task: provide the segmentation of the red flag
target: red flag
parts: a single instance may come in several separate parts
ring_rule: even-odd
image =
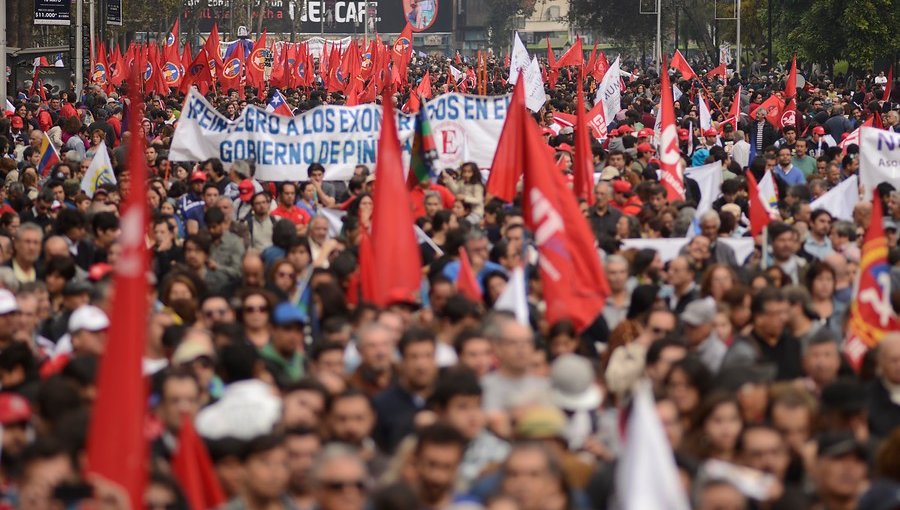
[[[397,135],[395,115],[392,101],[386,99],[383,103],[382,123],[378,145],[378,156],[375,172],[374,208],[372,222],[372,239],[376,280],[374,302],[379,306],[385,306],[394,298],[412,299],[419,294],[422,271],[420,251],[413,230],[413,221],[409,197],[405,184],[400,145]]]
[[[522,173],[523,165],[521,146],[525,143],[519,126],[523,122],[521,118],[527,115],[525,108],[523,81],[520,73],[520,78],[515,84],[513,94],[507,112],[507,116],[499,139],[486,186],[486,194],[511,203],[516,193],[516,185]]]
[[[690,80],[697,77],[692,68],[680,52],[680,51],[676,49],[671,62],[670,68],[678,70],[681,74],[683,79]]]
[[[598,54],[597,58],[594,65],[591,69],[591,74],[597,82],[602,81],[603,77],[610,66],[608,61],[602,49]]]
[[[882,98],[882,101],[890,102],[893,82],[893,65],[890,66],[888,74]]]
[[[246,71],[246,83],[260,91],[265,87],[265,79],[264,75],[265,67],[265,58],[264,53],[266,50],[266,32],[264,31],[254,45],[247,62]]]
[[[393,65],[400,77],[402,83],[406,83],[407,79],[407,70],[413,49],[412,44],[413,39],[412,34],[412,27],[408,22],[393,44],[392,59]]]
[[[193,54],[189,43],[187,41],[183,48],[181,59],[182,70],[184,73],[191,64],[193,60]]]
[[[720,122],[718,129],[721,135],[724,131],[724,126],[731,123],[736,131],[740,120],[741,111],[740,108],[741,86],[739,85],[736,91],[735,96],[730,108],[729,115],[721,124]]]
[[[459,270],[456,282],[457,291],[467,299],[476,303],[481,303],[483,299],[481,290],[467,253],[464,247],[459,247]]]
[[[758,236],[771,221],[768,208],[761,198],[759,193],[758,184],[752,172],[748,171],[746,175],[748,183],[749,205],[749,216],[751,231],[751,235],[754,237]]]
[[[661,181],[667,192],[667,198],[669,202],[686,199],[682,171],[682,163],[675,119],[672,89],[667,72],[661,72],[661,113],[659,153],[661,176]],[[661,68],[666,69],[665,64]]]
[[[375,255],[370,235],[368,231],[368,226],[361,225],[360,231],[359,250],[359,261],[360,289],[363,300],[370,303],[374,303],[376,298],[376,287],[377,281],[375,265]]]
[[[900,330],[900,324],[891,304],[891,281],[888,260],[888,244],[883,227],[883,209],[879,193],[874,193],[873,198],[871,221],[864,235],[856,298],[851,302],[847,331],[848,337],[843,350],[852,366],[858,371],[868,350],[875,347],[887,333]]]
[[[583,66],[584,64],[583,46],[581,38],[577,37],[575,42],[562,56],[555,64],[553,67],[557,69],[566,66]]]
[[[793,56],[793,57],[791,66],[784,90],[784,96],[786,101],[791,98],[795,98],[797,93],[796,88],[797,78],[796,55]]]
[[[206,94],[212,82],[212,76],[210,70],[209,63],[210,59],[207,54],[205,48],[201,48],[197,55],[187,68],[185,78],[182,82],[180,89],[181,93],[186,94],[191,85],[195,85],[202,94]]]
[[[716,76],[720,76],[726,78],[727,73],[727,69],[725,63],[721,63],[720,65],[716,67],[711,70],[706,74],[706,78],[711,78]]]
[[[212,76],[217,76],[222,68],[223,64],[222,58],[220,52],[220,41],[217,27],[217,23],[214,22],[211,32],[204,45],[209,62],[210,71]]]
[[[578,205],[560,172],[554,170],[554,163],[542,140],[537,125],[529,115],[520,115],[519,129],[522,140],[520,161],[527,162],[524,166],[524,216],[527,227],[535,233],[535,240],[541,260],[539,264],[548,323],[552,325],[561,320],[570,319],[580,332],[591,324],[602,311],[609,289],[587,218],[580,214]]]
[[[577,91],[577,107],[575,137],[575,151],[573,165],[574,176],[573,189],[576,197],[585,199],[589,205],[593,205],[595,197],[593,191],[594,184],[593,179],[594,169],[592,152],[588,132],[588,126],[585,113],[585,104],[582,80],[578,79],[576,83]]]
[[[115,299],[111,300],[110,321],[107,344],[98,369],[96,397],[94,401],[87,439],[87,473],[97,475],[116,485],[129,495],[132,508],[143,508],[143,492],[147,474],[147,445],[144,435],[146,404],[145,386],[141,369],[146,340],[148,282],[146,274],[149,266],[145,240],[146,208],[144,141],[142,137],[133,137],[129,149],[127,167],[131,174],[132,190],[123,200],[124,204],[121,210],[122,235],[120,239],[121,254],[116,265],[114,279]],[[136,77],[128,82],[132,86],[131,97],[130,133],[138,133],[142,116],[141,94],[133,88],[139,81]]]
[[[597,59],[597,52],[598,42],[595,42],[589,57],[586,68],[583,72],[591,73],[595,67],[597,62],[596,57]]]
[[[548,64],[550,68],[556,68],[556,60],[554,52],[551,46],[551,41],[550,43],[549,37],[546,38],[547,46],[547,56]]]
[[[105,90],[109,91],[110,81],[110,71],[104,44],[100,41],[97,46],[97,58],[94,64],[94,71],[92,74],[91,81],[96,84],[101,86]]]
[[[555,88],[558,77],[558,74],[555,55],[550,43],[549,37],[547,37],[547,55],[548,65],[547,74],[545,82],[548,83],[551,89]]]
[[[426,72],[422,79],[416,88],[416,93],[420,96],[425,99],[430,99],[432,96],[432,82],[430,76],[430,71],[426,71]]]
[[[167,37],[163,51],[163,58],[159,65],[166,88],[177,88],[180,84],[184,76],[184,69],[182,63],[182,58],[179,54],[178,50],[179,28],[179,20],[176,19],[170,32]]]
[[[172,458],[172,471],[180,484],[191,509],[200,509],[217,508],[226,501],[224,494],[206,448],[203,442],[196,432],[190,416],[185,414],[182,418],[178,441],[178,446]]]

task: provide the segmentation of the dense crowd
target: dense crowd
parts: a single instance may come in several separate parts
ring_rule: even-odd
[[[148,381],[150,475],[144,499],[147,508],[189,508],[171,463],[185,414],[203,438],[229,509],[475,508],[536,510],[620,508],[617,474],[633,385],[643,378],[652,382],[659,416],[689,498],[696,509],[895,509],[900,501],[900,332],[889,332],[855,372],[842,354],[864,232],[871,226],[872,203],[860,201],[850,222],[809,204],[859,171],[859,146],[840,143],[869,117],[878,115],[885,129],[900,131],[898,100],[884,99],[885,73],[852,79],[815,71],[798,94],[796,124],[779,129],[767,120],[764,100],[783,91],[783,72],[756,63],[740,77],[676,81],[683,94],[675,103],[680,147],[686,167],[721,161],[723,180],[710,210],[696,216],[702,190],[688,179],[686,201],[669,202],[659,179],[654,134],[661,80],[651,70],[625,63],[632,70],[606,140],[592,140],[595,200],[581,207],[596,237],[610,291],[601,315],[582,332],[569,321],[546,322],[537,253],[518,198],[510,204],[486,195],[480,169],[472,163],[444,169],[409,193],[421,240],[423,290],[419,296],[396,295],[385,308],[364,302],[355,286],[360,241],[371,225],[376,174],[361,164],[348,182],[325,181],[325,167],[316,163],[292,182],[259,182],[252,161],[171,162],[167,157],[184,96],[149,97],[139,132],[127,132],[127,95],[90,85],[79,97],[72,91],[48,91],[47,100],[18,91],[13,112],[0,122],[0,386],[2,504],[12,508],[60,508],[79,503],[87,431],[98,363],[108,342],[128,340],[107,337],[112,275],[120,254],[119,204],[138,186],[147,186],[147,243],[152,259],[144,372]],[[575,113],[575,69],[562,69],[537,120],[562,172],[571,175],[575,143],[572,128],[559,125],[553,113]],[[771,173],[777,188],[776,218],[744,258],[723,240],[750,236],[747,170],[759,181]],[[879,184],[892,279],[900,284],[900,182]],[[272,90],[208,93],[208,99],[231,120],[251,103],[264,107]],[[435,95],[458,88],[444,71],[447,59],[417,56],[409,67],[413,85],[429,70]],[[117,182],[101,184],[90,197],[79,184],[101,144],[106,144]],[[294,112],[345,102],[342,94],[317,87],[283,91]],[[525,265],[528,320],[494,307]],[[626,247],[628,239],[691,238],[676,255]],[[131,182],[125,162],[130,143],[144,139],[147,183]],[[484,298],[476,302],[457,291],[463,247]],[[508,93],[504,64],[491,59],[487,71],[487,94]],[[708,88],[713,126],[701,130],[695,89]],[[61,161],[40,175],[44,134],[59,152]],[[739,84],[741,117],[737,125],[725,122]],[[894,311],[900,310],[900,291],[890,295]],[[392,99],[399,107],[409,95],[399,91]]]

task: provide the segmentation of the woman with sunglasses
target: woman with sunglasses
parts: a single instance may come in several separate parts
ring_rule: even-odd
[[[275,298],[270,292],[260,289],[249,289],[241,295],[240,317],[244,328],[244,334],[248,341],[259,349],[269,343],[271,334],[270,327],[270,312],[275,302]],[[285,265],[281,267],[289,267]]]

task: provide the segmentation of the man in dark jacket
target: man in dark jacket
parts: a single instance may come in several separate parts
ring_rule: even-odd
[[[761,154],[764,149],[775,144],[778,137],[774,127],[766,119],[767,110],[763,107],[758,107],[755,112],[756,119],[751,125],[749,131],[751,148],[755,148],[756,154]]]
[[[868,415],[869,429],[872,435],[879,438],[886,438],[900,423],[900,407],[897,403],[900,398],[900,333],[893,332],[885,335],[878,347],[877,360],[877,372],[880,376],[871,383],[868,396]]]

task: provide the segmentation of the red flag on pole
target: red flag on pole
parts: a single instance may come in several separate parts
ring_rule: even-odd
[[[748,183],[749,207],[749,215],[751,234],[754,237],[758,236],[771,221],[768,208],[760,196],[758,184],[753,174],[748,171],[746,175]]]
[[[457,291],[467,299],[476,303],[481,303],[483,299],[481,290],[467,253],[465,247],[459,247],[459,270],[456,282]]]
[[[184,75],[184,70],[181,57],[178,50],[179,28],[179,21],[177,18],[170,32],[167,36],[163,52],[163,57],[160,63],[160,68],[165,87],[170,88],[178,88]]]
[[[891,304],[891,281],[888,260],[888,243],[883,226],[883,208],[879,193],[874,193],[873,198],[871,220],[864,236],[856,296],[851,303],[847,330],[848,336],[843,349],[854,369],[859,370],[865,355],[868,350],[877,346],[886,333],[900,331],[900,324]]]
[[[779,121],[782,128],[789,125],[796,126],[796,102],[797,88],[796,86],[797,78],[796,55],[794,55],[784,91],[785,101],[785,105],[781,112]]]
[[[671,62],[670,68],[678,70],[681,74],[683,79],[690,80],[697,77],[697,76],[689,64],[680,52],[680,51],[676,49]]]
[[[724,62],[718,66],[709,71],[706,75],[707,78],[711,78],[716,76],[720,76],[726,78],[727,73],[727,69]]]
[[[247,62],[246,69],[246,78],[247,84],[255,88],[261,92],[265,86],[265,78],[264,74],[265,68],[265,58],[264,53],[266,50],[266,32],[264,31],[254,45]]]
[[[582,41],[580,37],[577,37],[576,41],[562,56],[555,64],[553,67],[556,69],[566,66],[583,66],[584,62],[583,47]]]
[[[401,82],[405,84],[407,81],[407,70],[413,49],[412,42],[413,40],[411,24],[407,23],[403,30],[393,44],[392,61],[393,65],[401,79]]]
[[[179,483],[192,509],[202,509],[217,508],[226,501],[224,494],[204,443],[196,432],[190,416],[185,414],[182,418],[178,441],[178,446],[172,460],[172,471]]]
[[[201,48],[197,55],[187,68],[185,77],[181,84],[180,89],[182,93],[186,94],[191,85],[195,85],[201,93],[205,95],[212,83],[212,76],[210,71],[209,62],[210,61],[205,48]]]
[[[602,311],[609,289],[592,234],[586,218],[581,214],[575,197],[568,188],[561,172],[555,170],[554,162],[542,141],[537,124],[528,115],[521,115],[519,119],[521,161],[528,163],[524,165],[524,213],[526,225],[535,233],[535,240],[541,260],[539,265],[544,298],[547,305],[546,318],[551,325],[565,319],[571,320],[579,332],[589,326]]]
[[[589,205],[593,205],[595,197],[593,191],[594,184],[593,177],[594,172],[593,157],[588,132],[588,126],[586,118],[584,94],[582,82],[579,78],[576,82],[577,92],[577,108],[575,132],[575,150],[573,166],[574,175],[573,190],[576,197],[585,199]]]
[[[522,174],[524,163],[522,156],[521,146],[525,143],[519,125],[523,122],[521,118],[527,115],[524,98],[524,87],[520,72],[520,79],[516,82],[504,125],[500,135],[485,190],[488,195],[510,203],[515,196],[517,183]],[[545,145],[542,140],[540,145]]]
[[[547,44],[547,57],[548,63],[547,78],[546,82],[549,84],[551,89],[555,88],[558,76],[558,74],[555,55],[550,43],[549,37],[546,38]]]
[[[661,118],[659,152],[661,175],[661,181],[667,192],[667,198],[669,202],[686,199],[682,171],[682,164],[675,118],[672,89],[667,72],[661,72]],[[666,69],[665,64],[661,68]]]
[[[145,349],[148,312],[148,258],[145,240],[146,208],[144,141],[141,136],[134,136],[129,146],[127,168],[131,174],[132,190],[125,199],[121,212],[122,235],[120,239],[121,255],[116,265],[114,279],[115,299],[111,300],[110,324],[105,352],[100,361],[97,379],[97,387],[87,439],[87,472],[117,486],[129,495],[132,508],[143,508],[143,491],[147,474],[147,443],[144,436],[146,404],[145,384],[142,375],[142,359]],[[142,95],[135,89],[140,80],[134,75],[129,82],[131,92],[130,133],[139,133],[142,115]]]
[[[740,117],[741,113],[740,104],[741,93],[742,87],[739,85],[736,91],[735,96],[730,108],[729,117],[721,125],[720,132],[724,132],[724,126],[729,123],[733,124],[734,130],[738,130],[738,124],[740,121]]]
[[[222,68],[223,64],[221,53],[219,36],[217,27],[217,23],[214,22],[211,32],[204,45],[209,62],[209,66],[212,76],[217,76]]]
[[[397,134],[395,115],[392,101],[387,100],[383,102],[382,124],[378,144],[378,158],[376,163],[372,239],[376,280],[374,302],[380,306],[384,306],[397,297],[412,299],[419,293],[422,272],[420,251],[415,237],[409,196],[405,184],[400,146]]]

